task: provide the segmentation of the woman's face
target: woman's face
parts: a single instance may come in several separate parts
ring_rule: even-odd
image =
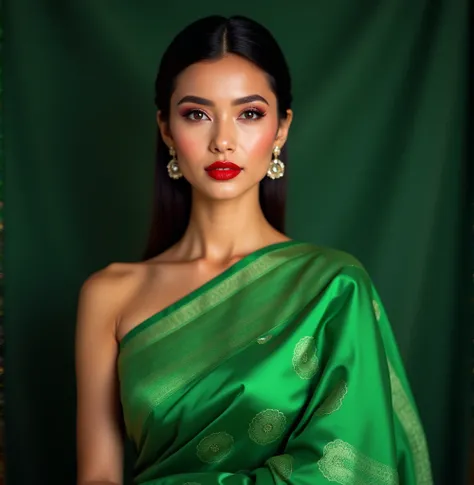
[[[207,198],[216,199],[228,199],[237,197],[251,190],[258,190],[259,182],[264,178],[272,158],[272,152],[275,146],[283,147],[293,115],[289,109],[287,119],[280,122],[277,111],[277,100],[263,71],[250,62],[236,55],[228,55],[219,60],[199,62],[188,67],[177,77],[175,90],[171,97],[169,122],[164,122],[158,112],[158,121],[163,138],[168,147],[174,147],[181,172],[194,188]],[[210,165],[219,161],[230,161],[241,169],[231,172],[227,169],[211,169]]]

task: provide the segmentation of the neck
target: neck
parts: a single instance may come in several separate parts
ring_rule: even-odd
[[[188,227],[183,237],[176,248],[183,259],[204,259],[216,262],[228,261],[245,255],[270,244],[289,239],[272,227],[265,218],[259,202],[258,190],[248,193],[236,200],[219,201],[206,199],[194,192],[193,195],[192,208]]]

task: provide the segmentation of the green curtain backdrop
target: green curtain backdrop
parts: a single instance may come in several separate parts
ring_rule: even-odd
[[[3,69],[4,65],[3,58],[3,5],[1,0],[0,1],[0,485],[2,484],[4,477],[4,409],[4,357],[3,346],[4,342],[3,307],[3,269],[4,257],[3,250],[4,228],[3,217],[4,212],[3,208],[4,192],[4,162],[3,139]]]
[[[461,251],[466,213],[467,135],[468,0],[300,1],[284,2],[245,0],[227,3],[213,0],[171,2],[90,0],[62,1],[12,0],[5,2],[5,73],[6,253],[5,331],[6,335],[6,468],[8,485],[75,484],[75,395],[73,346],[77,293],[85,277],[112,261],[136,260],[144,247],[150,218],[155,129],[152,85],[160,56],[174,34],[192,20],[212,13],[249,15],[269,27],[283,46],[294,77],[295,120],[289,144],[290,153],[289,229],[293,237],[340,248],[357,256],[368,268],[385,302],[410,377],[428,437],[437,484],[456,485],[464,483],[469,406],[470,337],[462,309],[467,299],[467,266]]]

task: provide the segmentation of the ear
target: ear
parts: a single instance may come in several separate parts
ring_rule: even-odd
[[[280,122],[275,141],[275,146],[277,146],[281,149],[285,144],[288,137],[289,130],[293,119],[293,111],[290,109],[288,109],[286,118],[282,119]]]
[[[163,140],[165,144],[169,147],[175,146],[174,145],[174,144],[169,127],[169,122],[163,118],[162,113],[161,111],[158,111],[156,117],[157,123]]]

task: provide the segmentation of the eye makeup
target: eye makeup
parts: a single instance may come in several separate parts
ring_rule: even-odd
[[[202,109],[194,108],[187,108],[179,111],[179,115],[186,119],[190,121],[195,122],[210,120],[210,118]],[[266,112],[256,107],[249,107],[241,112],[238,119],[242,119],[245,121],[256,121],[262,118],[266,115]],[[250,117],[242,116],[250,113]]]

